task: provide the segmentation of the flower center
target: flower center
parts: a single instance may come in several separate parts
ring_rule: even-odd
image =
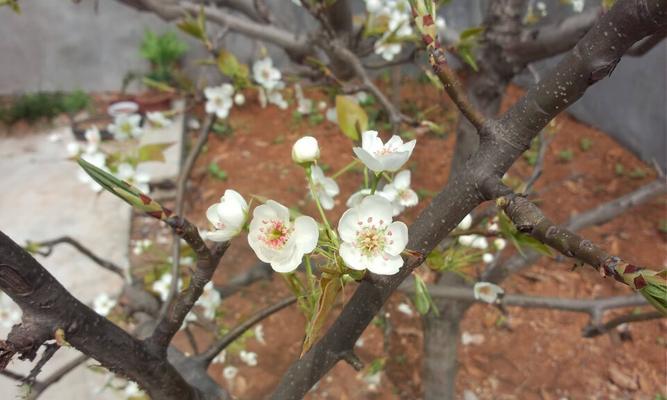
[[[372,225],[363,228],[357,232],[356,246],[364,256],[369,257],[375,256],[379,254],[384,250],[386,242],[385,234],[385,230]]]
[[[259,239],[268,246],[274,249],[280,249],[286,244],[290,236],[293,231],[292,227],[279,220],[262,220],[263,227],[260,228]]]
[[[392,148],[388,146],[383,146],[383,147],[376,151],[375,150],[375,155],[378,156],[386,155],[391,154],[395,152],[395,149]]]

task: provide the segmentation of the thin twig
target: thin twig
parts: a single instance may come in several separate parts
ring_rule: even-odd
[[[176,215],[183,215],[184,207],[184,198],[188,180],[196,160],[207,141],[208,137],[216,119],[213,114],[208,114],[202,127],[196,143],[191,149],[181,169],[177,183],[176,202],[175,211]],[[158,317],[158,320],[162,319],[166,313],[178,290],[180,262],[180,236],[174,232],[173,236],[172,251],[171,286],[166,300],[163,304]]]
[[[650,311],[652,312],[638,313],[632,313],[614,318],[603,324],[591,324],[585,327],[582,332],[582,336],[589,338],[598,336],[610,331],[620,325],[627,323],[640,322],[663,318],[666,316],[657,311]]]
[[[444,50],[440,48],[432,50],[429,59],[434,72],[440,80],[449,96],[461,112],[479,132],[482,130],[485,120],[483,114],[471,103],[466,94],[463,86],[456,75],[447,62]]]
[[[223,350],[254,325],[260,321],[296,302],[296,297],[291,297],[282,300],[266,308],[261,310],[234,328],[216,342],[207,350],[197,357],[198,361],[206,364],[206,365],[210,364],[215,357]]]
[[[38,250],[38,254],[46,257],[51,254],[55,246],[65,243],[70,245],[101,267],[110,271],[118,275],[124,279],[124,269],[112,262],[101,258],[95,254],[89,249],[76,240],[69,236],[63,236],[58,238],[46,241],[28,243],[43,248],[41,247],[47,248],[44,250]]]

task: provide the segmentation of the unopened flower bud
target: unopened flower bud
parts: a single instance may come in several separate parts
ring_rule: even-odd
[[[305,136],[296,141],[292,149],[292,157],[295,162],[299,164],[308,163],[313,162],[319,158],[320,152],[317,140],[311,136]]]

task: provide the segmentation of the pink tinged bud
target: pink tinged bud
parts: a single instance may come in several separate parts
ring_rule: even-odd
[[[434,24],[434,21],[431,15],[426,15],[422,17],[423,25],[426,26],[430,26]]]
[[[636,266],[631,264],[627,264],[625,267],[623,274],[628,274],[640,271],[642,268]]]
[[[434,41],[432,37],[429,35],[423,35],[422,38],[423,42],[428,46],[429,45]]]
[[[647,284],[643,276],[639,275],[640,276],[635,277],[633,281],[635,288],[635,289],[639,290],[647,286]]]

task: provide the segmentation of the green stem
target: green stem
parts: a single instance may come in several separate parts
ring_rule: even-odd
[[[330,177],[333,179],[335,179],[341,175],[347,172],[354,167],[359,163],[359,159],[354,159],[354,160],[339,170]]]
[[[314,277],[311,264],[310,258],[307,254],[304,258],[305,262],[306,274],[310,293],[311,296],[314,292]]]
[[[374,177],[371,188],[371,195],[375,194],[376,190],[380,180],[381,180],[381,174],[374,174]]]

